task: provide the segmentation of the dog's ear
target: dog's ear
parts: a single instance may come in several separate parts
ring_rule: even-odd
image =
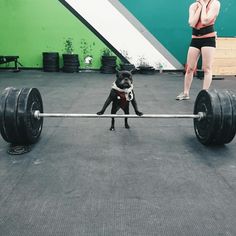
[[[127,77],[132,78],[132,72],[130,71],[126,71],[124,72]]]
[[[115,66],[116,74],[117,79],[119,76],[120,70],[116,67]]]
[[[120,71],[117,69],[116,68],[117,74],[116,72],[116,77],[119,78],[121,77],[121,71]]]

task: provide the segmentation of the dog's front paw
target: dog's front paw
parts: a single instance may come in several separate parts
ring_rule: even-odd
[[[110,131],[115,131],[115,127],[113,126],[111,126],[110,129]]]
[[[102,111],[100,111],[95,114],[99,115],[103,115],[105,113]]]
[[[139,111],[136,111],[136,115],[141,116],[143,115],[143,113]]]
[[[128,129],[130,129],[130,126],[127,124],[125,124],[125,128]]]

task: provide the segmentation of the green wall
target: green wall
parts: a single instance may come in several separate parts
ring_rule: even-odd
[[[82,58],[86,52],[93,55],[94,58],[92,68],[100,68],[100,58],[101,52],[106,46],[91,32],[57,0],[42,0],[38,1],[34,0],[0,0],[0,14],[1,18],[0,23],[1,32],[0,55],[20,55],[20,61],[24,67],[42,68],[42,52],[50,52],[55,51],[61,54],[66,52],[64,44],[68,38],[72,38],[74,53],[78,53],[80,58],[81,67],[85,67]]]

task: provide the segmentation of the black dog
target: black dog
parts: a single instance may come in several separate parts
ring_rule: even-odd
[[[118,71],[116,77],[116,81],[113,83],[112,88],[108,97],[101,111],[97,112],[98,115],[102,115],[112,101],[112,105],[111,114],[116,114],[117,111],[121,108],[124,112],[125,114],[129,114],[129,105],[130,101],[133,106],[135,112],[138,116],[142,116],[144,114],[138,110],[137,104],[133,88],[133,84],[132,73],[128,71]],[[110,130],[115,130],[115,120],[116,119],[112,118]],[[128,124],[128,118],[125,118],[125,128],[129,129],[130,128]]]

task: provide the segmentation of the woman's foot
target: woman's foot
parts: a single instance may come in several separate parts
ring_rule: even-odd
[[[191,98],[187,95],[183,93],[185,92],[181,92],[176,98],[176,100],[188,100]]]

